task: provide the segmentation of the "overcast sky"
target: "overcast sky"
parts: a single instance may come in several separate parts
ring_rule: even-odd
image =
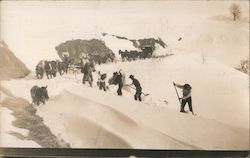
[[[166,28],[171,18],[176,20],[181,19],[180,23],[191,19],[195,20],[215,15],[229,15],[228,9],[232,1],[209,2],[195,1],[122,1],[36,1],[0,1],[1,7],[1,37],[9,46],[12,51],[31,69],[34,65],[34,61],[36,62],[42,58],[46,59],[58,57],[54,47],[64,41],[77,38],[86,39],[96,37],[102,32],[106,32],[119,35],[126,36],[131,38],[163,36],[166,34]],[[244,11],[249,11],[248,2],[246,1],[240,3]]]

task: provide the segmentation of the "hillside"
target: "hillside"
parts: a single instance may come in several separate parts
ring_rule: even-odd
[[[8,47],[6,43],[4,41],[0,41],[0,80],[4,80],[14,78],[21,78],[26,76],[30,72],[26,66],[20,61]]]

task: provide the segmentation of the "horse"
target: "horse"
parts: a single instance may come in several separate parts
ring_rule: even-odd
[[[123,62],[124,61],[128,59],[128,51],[126,49],[124,52],[120,50],[117,52],[119,52],[119,56],[120,54]]]
[[[58,71],[57,62],[53,60],[53,61],[50,62],[52,68],[51,73],[52,76],[55,77],[56,77],[57,69]]]
[[[44,74],[44,61],[40,61],[37,65],[35,69],[36,71],[36,75],[37,79],[42,79]]]
[[[50,79],[54,76],[55,77],[56,72],[56,68],[54,64],[53,63],[49,61],[45,61],[45,67],[44,65],[45,72],[46,74],[48,79]]]
[[[57,61],[57,66],[59,74],[62,75],[65,73],[67,74],[68,70],[68,64],[65,62]]]
[[[137,60],[135,59],[141,58],[141,52],[136,51],[138,50],[133,50],[129,51],[125,50],[124,52],[120,50],[119,51],[120,56],[121,54],[122,60],[123,61],[125,61],[125,59],[128,61]]]
[[[48,86],[44,87],[33,86],[30,91],[32,100],[32,104],[36,104],[38,107],[40,104],[40,102],[44,104],[45,104],[45,101],[49,99],[48,93],[47,91],[47,87]]]

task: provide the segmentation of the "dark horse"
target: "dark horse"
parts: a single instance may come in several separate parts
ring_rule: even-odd
[[[51,79],[52,77],[56,77],[57,68],[57,64],[56,61],[45,61],[45,65],[44,68],[48,79]]]
[[[40,104],[40,102],[44,104],[45,104],[45,100],[48,100],[49,98],[47,90],[47,86],[45,87],[43,87],[33,86],[30,91],[32,100],[32,103],[37,105],[38,107]]]
[[[64,62],[58,61],[57,62],[57,66],[59,74],[62,75],[65,73],[67,74],[68,70],[68,66],[69,64],[63,61]]]
[[[119,55],[121,55],[122,61],[128,60],[128,51],[126,49],[124,52],[120,50],[119,51]]]
[[[36,76],[38,79],[42,79],[44,74],[44,61],[40,61],[37,65],[35,71],[36,69]]]
[[[126,61],[124,60],[130,61],[135,60],[139,58],[141,58],[141,54],[144,52],[140,52],[136,50],[126,51],[128,50],[123,51],[119,50],[119,55],[121,55],[122,61]]]

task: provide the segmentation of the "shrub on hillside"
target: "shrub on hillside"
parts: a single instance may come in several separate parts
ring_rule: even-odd
[[[113,61],[115,57],[114,53],[107,47],[103,41],[97,39],[85,40],[78,39],[76,40],[70,40],[62,43],[55,47],[56,50],[60,58],[63,59],[63,54],[64,52],[68,52],[69,54],[69,59],[73,65],[79,63],[81,58],[83,57],[87,57],[96,62],[100,64],[103,63],[105,63],[109,61]]]

